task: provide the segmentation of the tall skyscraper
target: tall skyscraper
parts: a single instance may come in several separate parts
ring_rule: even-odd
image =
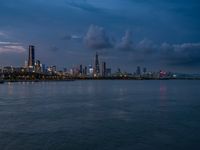
[[[95,58],[94,72],[94,76],[99,76],[100,72],[100,68],[99,64],[98,53],[96,53]]]
[[[137,66],[136,74],[139,75],[141,75],[141,71],[140,66]]]
[[[146,68],[143,68],[143,74],[146,74],[147,70]]]
[[[79,74],[82,75],[83,73],[83,67],[81,63],[79,70]]]
[[[83,69],[83,75],[87,75],[87,68],[86,65]]]
[[[32,45],[29,46],[29,50],[28,63],[28,67],[34,67],[35,59],[35,47]]]
[[[105,77],[106,75],[106,62],[102,62],[102,77]]]

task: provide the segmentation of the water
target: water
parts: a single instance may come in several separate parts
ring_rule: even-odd
[[[0,85],[0,150],[154,150],[158,149],[163,150],[179,150],[198,149],[200,146],[200,81],[77,81],[73,82],[19,83],[7,83]]]

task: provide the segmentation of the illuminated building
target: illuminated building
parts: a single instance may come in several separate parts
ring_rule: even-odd
[[[89,75],[92,76],[94,72],[94,70],[92,66],[93,65],[89,65],[88,69],[89,67]]]
[[[7,66],[3,68],[3,72],[6,73],[13,73],[14,72],[14,68],[11,66]]]
[[[96,77],[99,76],[100,72],[100,68],[99,64],[98,53],[96,53],[95,58],[94,72],[94,76]]]
[[[56,73],[57,69],[56,71],[56,66],[49,66],[51,67],[47,67],[48,74],[49,73],[51,74]]]
[[[25,62],[24,67],[27,68],[28,68],[28,61],[26,59]]]
[[[35,63],[35,72],[41,72],[41,64],[39,60],[38,59]]]
[[[56,66],[51,66],[53,74],[54,73],[56,73],[57,69],[56,70]]]

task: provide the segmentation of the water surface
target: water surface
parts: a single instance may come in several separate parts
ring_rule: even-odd
[[[64,82],[49,82],[27,83],[7,83],[0,85],[0,150],[94,150],[154,150],[158,149],[163,150],[179,150],[198,149],[200,146],[200,81],[177,81],[86,81]]]

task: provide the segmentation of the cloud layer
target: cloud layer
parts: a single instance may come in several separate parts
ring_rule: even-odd
[[[89,28],[88,32],[87,32],[85,37],[84,38],[84,42],[87,47],[91,49],[97,50],[101,49],[110,48],[112,45],[109,38],[106,33],[104,28],[102,27],[97,26],[93,25],[92,24]]]
[[[44,0],[16,0],[0,0],[0,41],[2,41],[0,45],[0,66],[4,62],[9,62],[14,64],[23,65],[18,60],[13,58],[24,52],[27,56],[28,50],[23,48],[23,44],[26,48],[30,44],[36,45],[36,54],[44,63],[49,64],[53,63],[63,67],[71,67],[71,64],[82,63],[89,64],[95,52],[101,50],[104,56],[110,59],[110,63],[114,66],[121,66],[123,61],[124,66],[131,70],[136,65],[143,64],[149,65],[153,68],[168,67],[173,69],[174,66],[180,67],[181,66],[185,67],[185,72],[190,67],[196,66],[195,71],[200,67],[199,61],[200,23],[199,17],[200,11],[200,2],[196,0],[151,0],[147,1],[141,0],[78,0],[75,1],[71,0],[49,0],[48,3]],[[82,60],[76,60],[79,56]],[[70,54],[72,51],[73,55]]]
[[[160,48],[161,50],[161,58],[165,59],[168,63],[172,65],[185,66],[195,66],[200,64],[200,43],[191,43],[175,44],[171,45],[166,43],[163,43]]]
[[[117,49],[126,50],[131,50],[133,47],[132,43],[133,45],[132,32],[129,30],[128,29],[125,33],[125,34],[122,38],[121,40],[116,46]]]
[[[21,53],[25,52],[25,48],[19,43],[15,42],[4,42],[0,41],[0,54],[3,53]]]

